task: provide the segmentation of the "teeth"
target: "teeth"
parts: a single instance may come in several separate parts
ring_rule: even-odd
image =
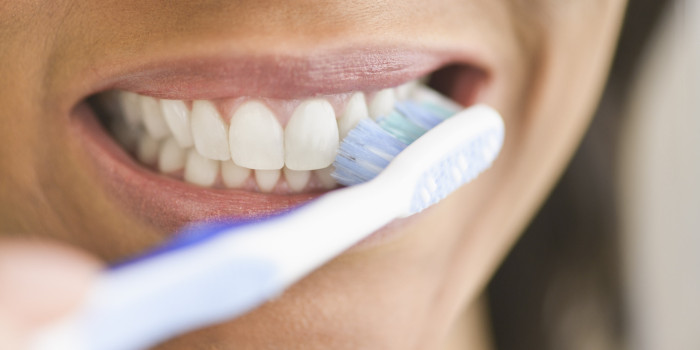
[[[190,150],[187,157],[184,176],[185,181],[194,184],[202,186],[210,186],[214,184],[219,171],[219,162],[202,156],[196,150]]]
[[[230,188],[237,188],[241,187],[249,177],[251,172],[251,169],[238,166],[232,161],[221,161],[221,169],[222,179],[225,185]]]
[[[393,110],[396,99],[394,89],[389,88],[380,91],[376,93],[369,107],[369,112],[370,116],[374,119],[389,114]]]
[[[210,101],[194,101],[191,118],[191,126],[193,139],[196,150],[203,156],[215,160],[226,160],[230,159],[227,130],[226,125],[219,114],[215,106]]]
[[[419,82],[417,81],[411,81],[397,87],[396,90],[396,96],[398,100],[404,100],[409,98],[415,89],[419,86]]]
[[[285,129],[285,163],[288,168],[294,170],[310,170],[323,168],[331,165],[335,157],[339,143],[338,128],[333,107],[328,101],[318,99],[304,102],[295,109]]]
[[[169,129],[163,117],[158,100],[147,96],[141,96],[141,111],[145,127],[150,136],[156,139],[161,139],[169,134]]]
[[[331,175],[334,170],[332,166],[322,169],[317,170],[314,172],[321,185],[326,189],[332,189],[337,187],[337,183]]]
[[[178,143],[174,138],[170,137],[165,140],[161,145],[158,160],[158,166],[160,171],[164,173],[172,172],[181,169],[185,166],[186,157],[187,155],[185,149],[181,148]]]
[[[233,115],[230,122],[229,138],[231,155],[235,163],[241,166],[252,169],[271,170],[281,169],[284,165],[283,130],[274,114],[262,103],[255,101],[249,101],[240,106]]]
[[[301,192],[306,186],[310,178],[311,171],[296,171],[285,167],[283,170],[285,178],[290,190],[293,192]]]
[[[363,93],[359,92],[353,95],[347,104],[344,111],[338,121],[338,126],[340,138],[344,138],[351,129],[355,127],[360,120],[368,117],[369,115],[365,98]]]
[[[140,95],[130,92],[121,92],[119,95],[119,106],[125,121],[131,126],[136,126],[140,125],[142,121],[141,114]]]
[[[157,159],[159,150],[159,142],[147,134],[143,134],[139,140],[137,146],[137,157],[142,163],[151,165],[155,163]]]
[[[160,103],[164,119],[175,139],[182,148],[188,148],[193,145],[193,141],[191,133],[189,112],[184,102],[179,100],[161,100]]]
[[[189,102],[180,100],[161,100],[129,92],[111,91],[99,96],[104,99],[102,106],[122,113],[122,118],[116,118],[109,122],[110,129],[117,141],[130,151],[143,163],[156,167],[160,172],[175,177],[183,176],[186,182],[202,186],[215,186],[255,190],[254,180],[260,192],[272,192],[279,188],[297,193],[320,186],[328,190],[338,186],[331,173],[340,141],[363,119],[384,116],[393,111],[397,100],[427,101],[439,110],[453,107],[448,100],[415,80],[398,87],[377,91],[369,101],[363,92],[355,92],[347,99],[343,96],[323,98],[311,98],[303,101],[253,100],[209,101],[201,100],[193,101],[189,109]],[[233,108],[230,117],[220,114],[219,110],[227,112]],[[285,128],[279,121],[287,120]],[[277,116],[276,112],[289,114]],[[336,120],[336,109],[340,113]],[[344,102],[344,106],[334,104]]]
[[[275,187],[281,175],[281,170],[255,170],[255,178],[260,191],[265,192],[271,192]]]

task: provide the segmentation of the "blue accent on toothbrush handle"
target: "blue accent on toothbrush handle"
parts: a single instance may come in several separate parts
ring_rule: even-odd
[[[135,257],[110,266],[109,269],[115,271],[134,264],[159,256],[186,249],[191,246],[195,246],[204,242],[214,240],[223,235],[235,235],[236,233],[244,231],[246,226],[250,226],[263,221],[277,219],[289,215],[295,209],[305,205],[303,204],[289,210],[271,215],[251,219],[232,221],[222,221],[202,222],[187,226],[176,234],[162,245],[141,255]]]
[[[190,228],[166,245],[142,257],[108,269],[79,316],[77,325],[83,345],[80,349],[112,350],[142,349],[178,334],[239,316],[273,298],[301,277],[396,217],[394,206],[381,205],[392,198],[376,198],[378,187],[385,187],[377,182],[327,194],[290,212],[258,221],[232,224],[207,224]],[[360,200],[375,194],[375,200],[371,206]],[[314,242],[316,247],[324,248],[305,249],[307,242]],[[357,217],[365,218],[359,221],[352,219]]]
[[[227,259],[223,264],[201,269],[187,278],[172,278],[173,284],[156,288],[148,286],[125,303],[99,303],[98,307],[90,308],[81,320],[87,349],[114,350],[143,349],[174,335],[203,325],[226,320],[233,314],[242,314],[255,308],[279,293],[276,268],[271,264],[260,259],[244,258],[238,259]],[[129,273],[129,267],[125,267],[116,272],[108,272],[104,278],[108,281],[106,287],[115,292],[131,291],[135,289],[133,276],[127,276],[120,281],[118,274]],[[171,274],[179,274],[178,266],[172,266]],[[143,283],[153,283],[146,279]]]

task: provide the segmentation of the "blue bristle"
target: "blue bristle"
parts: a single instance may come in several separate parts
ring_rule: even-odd
[[[350,186],[366,182],[374,178],[388,165],[390,161],[404,149],[408,146],[383,129],[371,119],[363,119],[348,134],[342,142],[334,163],[335,170],[332,175],[339,184]]]
[[[395,104],[395,108],[393,112],[375,121],[368,119],[361,120],[356,127],[351,130],[342,142],[334,163],[333,178],[339,183],[346,186],[350,186],[369,181],[378,175],[398,153],[444,119],[445,110],[437,110],[433,105],[415,103],[411,101],[403,101]]]
[[[428,131],[446,119],[441,117],[434,112],[427,108],[422,104],[411,101],[403,101],[395,104],[395,109],[414,124]]]

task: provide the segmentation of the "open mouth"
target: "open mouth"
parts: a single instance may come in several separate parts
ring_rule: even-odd
[[[377,118],[392,112],[396,102],[415,99],[427,95],[440,95],[465,107],[476,102],[481,91],[490,80],[487,71],[474,65],[443,63],[424,74],[388,87],[377,88],[371,84],[365,89],[359,83],[352,89],[330,93],[313,93],[306,97],[279,98],[261,95],[206,98],[193,93],[194,98],[174,98],[173,94],[136,93],[139,89],[114,87],[92,95],[86,99],[92,114],[102,127],[92,127],[89,133],[100,141],[88,146],[102,149],[95,158],[110,179],[112,192],[137,208],[137,212],[158,226],[170,230],[190,221],[221,218],[248,218],[278,212],[302,203],[339,186],[330,175],[337,150],[345,135],[363,118]]]

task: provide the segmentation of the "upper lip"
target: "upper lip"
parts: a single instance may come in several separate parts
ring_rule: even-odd
[[[372,91],[394,86],[426,75],[442,66],[452,63],[470,65],[487,73],[491,71],[477,51],[439,49],[429,50],[402,47],[390,48],[349,48],[311,53],[304,56],[272,54],[244,55],[236,52],[202,56],[190,55],[178,55],[163,57],[157,55],[138,57],[129,62],[107,63],[92,71],[95,82],[81,85],[90,89],[80,93],[83,98],[101,91],[112,89],[126,90],[159,98],[184,100],[229,98],[242,96],[284,99],[294,99],[358,91]]]

